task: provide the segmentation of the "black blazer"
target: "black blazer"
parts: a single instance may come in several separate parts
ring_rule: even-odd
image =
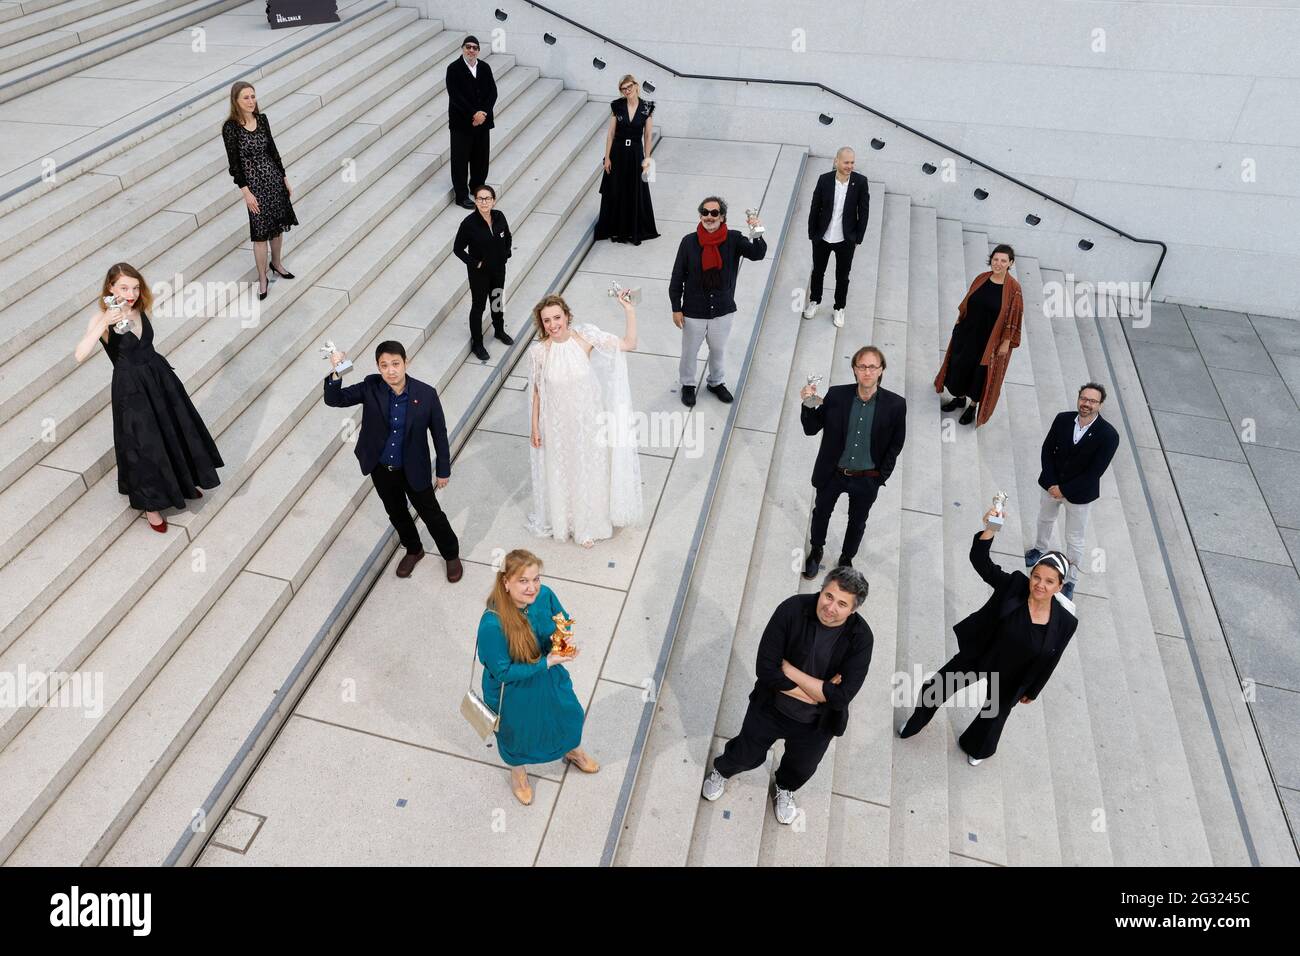
[[[1077,445],[1072,441],[1076,412],[1062,412],[1056,416],[1042,446],[1041,457],[1042,470],[1037,483],[1044,489],[1058,484],[1066,500],[1073,504],[1082,504],[1094,501],[1099,497],[1099,483],[1118,448],[1119,438],[1117,431],[1099,414]]]
[[[239,149],[240,125],[231,119],[227,119],[222,128],[223,141],[227,155],[229,170],[236,186],[243,189],[248,183]],[[268,154],[278,167],[281,177],[287,176],[285,168],[273,138],[270,125],[265,115],[259,112],[256,116],[258,126],[265,131]]]
[[[816,610],[819,593],[797,594],[786,599],[775,609],[761,637],[756,664],[756,682],[749,699],[754,704],[773,701],[778,693],[798,686],[781,669],[782,659],[803,662],[814,644],[817,623]],[[827,670],[830,677],[841,674],[841,684],[832,684],[829,678],[823,681],[822,690],[826,702],[819,706],[818,728],[837,736],[844,734],[848,721],[848,705],[860,689],[868,672],[873,646],[873,635],[868,625],[858,612],[849,615],[843,634],[833,647]]]
[[[403,445],[403,469],[411,491],[424,491],[433,485],[427,434],[432,435],[437,457],[437,477],[450,477],[450,451],[443,409],[434,388],[407,375],[407,389],[410,395],[405,422],[405,439]],[[347,407],[363,404],[363,419],[354,450],[364,475],[369,475],[378,464],[389,434],[388,417],[390,386],[376,373],[367,376],[362,382],[345,387],[331,376],[326,377],[324,383],[324,403],[332,407]]]
[[[820,488],[830,481],[845,448],[852,404],[857,388],[855,383],[830,387],[821,405],[815,408],[801,406],[800,417],[805,434],[810,436],[823,432],[812,475],[812,486]],[[880,473],[880,487],[885,484],[892,472],[905,441],[906,402],[903,396],[878,386],[871,435],[872,456]]]
[[[989,553],[993,539],[982,540],[978,531],[973,540],[969,556],[972,565],[986,583],[994,588],[994,592],[980,610],[970,615],[953,627],[962,655],[978,657],[986,651],[997,633],[1000,620],[1028,603],[1029,580],[1022,571],[1005,572],[992,561]],[[1026,696],[1033,700],[1040,694],[1054,670],[1076,629],[1078,623],[1073,604],[1058,593],[1051,604],[1046,645],[1028,673],[1025,684],[1018,690],[1016,697]]]
[[[850,174],[842,220],[844,238],[859,245],[865,238],[869,216],[869,189],[867,177],[855,171]],[[830,226],[834,206],[835,174],[833,170],[825,173],[818,178],[812,197],[809,216],[809,240],[821,240]]]
[[[480,58],[476,66],[477,78],[471,72],[462,54],[447,67],[445,84],[448,95],[448,128],[457,131],[488,130],[494,127],[493,108],[497,99],[497,90],[490,65]],[[486,121],[478,127],[472,126],[473,114],[480,111],[487,113]]]
[[[757,262],[765,258],[767,247],[764,237],[760,234],[752,241],[740,231],[729,228],[726,239],[719,247],[722,264],[722,277],[719,289],[709,290],[703,284],[702,247],[695,231],[688,234],[680,241],[668,289],[673,312],[682,312],[684,316],[699,319],[709,319],[736,312],[734,296],[741,257]]]
[[[472,212],[462,220],[454,240],[452,251],[472,272],[478,268],[479,263],[483,263],[485,268],[504,265],[512,253],[511,245],[512,237],[506,218],[500,211],[494,208],[491,213],[492,223],[491,230],[478,211]]]

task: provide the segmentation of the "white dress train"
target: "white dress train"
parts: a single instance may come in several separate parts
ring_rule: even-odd
[[[539,425],[541,448],[530,447],[533,506],[526,525],[533,534],[563,541],[571,536],[578,543],[610,538],[614,528],[638,524],[642,518],[641,479],[625,357],[616,336],[588,323],[572,329],[593,346],[589,355],[572,333],[565,342],[537,341],[529,348],[530,389],[537,389],[540,398]]]

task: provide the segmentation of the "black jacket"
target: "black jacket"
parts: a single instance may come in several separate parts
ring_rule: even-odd
[[[990,557],[992,539],[982,540],[978,531],[973,540],[969,556],[972,565],[986,583],[994,588],[994,592],[980,610],[970,615],[954,626],[960,652],[971,657],[978,657],[986,651],[999,630],[999,621],[1027,604],[1029,592],[1029,579],[1019,570],[1008,573],[993,563]],[[1048,681],[1078,625],[1072,603],[1058,593],[1051,605],[1046,643],[1042,652],[1031,667],[1025,682],[1016,695],[1036,699]]]
[[[431,386],[407,375],[407,387],[410,396],[405,419],[405,440],[403,446],[403,469],[411,491],[423,491],[433,485],[427,435],[432,435],[437,457],[437,477],[450,477],[450,453],[444,413],[435,389]],[[331,376],[326,377],[324,383],[324,403],[332,407],[347,407],[363,404],[362,424],[356,443],[355,452],[363,475],[369,475],[380,461],[389,433],[388,418],[390,387],[378,373],[368,375],[362,382],[345,387]]]
[[[493,209],[491,230],[477,211],[472,212],[462,220],[454,240],[452,252],[473,272],[482,262],[485,269],[502,265],[510,258],[512,237],[506,218],[499,210]]]
[[[767,247],[762,234],[751,241],[741,231],[729,228],[727,238],[719,247],[723,273],[719,289],[707,290],[703,284],[702,247],[695,232],[688,233],[680,242],[670,281],[669,292],[673,312],[681,312],[688,318],[709,319],[736,312],[734,296],[741,257],[758,262],[765,258]]]
[[[1038,482],[1044,490],[1058,484],[1066,500],[1073,504],[1086,504],[1099,498],[1099,483],[1118,448],[1119,438],[1117,431],[1099,414],[1077,445],[1072,441],[1076,412],[1062,412],[1056,416],[1041,448],[1041,471]]]
[[[816,635],[818,593],[794,595],[783,601],[774,611],[761,637],[756,664],[757,680],[749,699],[754,705],[773,701],[781,691],[796,688],[796,684],[782,673],[781,660],[788,660],[797,667],[807,659]],[[848,706],[860,689],[868,672],[873,646],[873,636],[869,626],[858,612],[849,615],[844,631],[833,647],[826,673],[831,676],[841,674],[841,684],[831,684],[829,677],[823,681],[822,691],[826,703],[819,705],[818,728],[837,736],[844,734],[848,721]]]
[[[477,78],[471,72],[462,55],[447,66],[445,83],[448,96],[448,128],[455,131],[488,130],[494,127],[493,109],[497,98],[497,90],[490,65],[481,59],[476,63]],[[488,114],[485,122],[478,127],[473,126],[473,115],[480,110]]]
[[[223,125],[222,132],[223,140],[227,155],[229,171],[236,186],[243,189],[248,183],[239,149],[240,125],[231,119],[227,119]],[[265,115],[259,112],[256,116],[258,126],[265,131],[268,154],[278,168],[281,177],[287,176],[285,168],[273,138],[270,125]]]
[[[801,424],[806,435],[823,434],[812,474],[813,487],[822,488],[832,477],[845,449],[852,405],[857,390],[856,383],[830,387],[820,405],[813,409],[803,405],[800,410]],[[884,486],[892,472],[905,441],[906,404],[904,397],[878,386],[871,432],[872,458],[881,474],[880,485]]]
[[[867,177],[855,171],[850,174],[842,219],[844,238],[859,245],[865,238],[869,216],[869,189]],[[830,226],[834,206],[835,174],[833,170],[819,176],[813,192],[809,216],[809,240],[821,240]]]

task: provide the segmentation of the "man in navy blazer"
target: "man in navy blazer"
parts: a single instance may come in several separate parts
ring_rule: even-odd
[[[331,372],[324,380],[324,403],[331,407],[364,406],[355,452],[364,475],[369,475],[406,552],[396,568],[397,577],[407,578],[424,554],[421,540],[407,503],[408,499],[431,532],[445,562],[448,582],[460,581],[464,571],[458,556],[458,540],[436,498],[427,437],[432,435],[437,456],[436,488],[444,488],[449,480],[451,459],[444,414],[434,387],[407,376],[405,347],[395,341],[384,341],[376,349],[377,374],[368,375],[362,382],[343,388],[339,374]],[[337,366],[347,356],[337,351],[331,354],[331,364]]]
[[[462,56],[448,65],[445,77],[445,85],[448,96],[448,126],[450,138],[449,169],[456,203],[467,209],[475,209],[469,192],[485,183],[488,175],[490,152],[490,130],[494,127],[493,110],[498,94],[490,65],[479,60],[480,46],[478,39],[471,34],[462,41]]]
[[[1083,561],[1084,541],[1091,503],[1100,496],[1099,484],[1118,447],[1119,433],[1099,414],[1106,397],[1105,387],[1090,381],[1078,390],[1077,413],[1063,412],[1056,416],[1041,448],[1042,469],[1038,481],[1042,490],[1035,546],[1025,554],[1026,566],[1033,566],[1050,548],[1050,542],[1059,511],[1064,506],[1066,514],[1064,532],[1065,550],[1070,566],[1063,594],[1072,600],[1079,564]]]
[[[851,360],[857,385],[840,385],[830,388],[820,405],[801,407],[801,423],[806,435],[823,434],[811,478],[817,491],[811,524],[810,545],[803,573],[806,580],[817,577],[830,517],[841,494],[849,495],[849,515],[838,566],[850,566],[861,543],[869,511],[877,495],[892,473],[905,440],[906,403],[903,397],[878,385],[887,364],[881,349],[867,345],[856,352]],[[803,387],[800,397],[806,400],[817,394],[814,384]]]
[[[822,296],[824,275],[832,250],[836,259],[833,323],[838,327],[843,327],[850,273],[855,249],[865,238],[869,216],[869,189],[866,177],[854,171],[856,153],[849,147],[841,147],[835,155],[834,169],[821,175],[815,185],[810,207],[808,233],[813,246],[813,261],[807,305],[803,312],[804,319],[813,319]]]

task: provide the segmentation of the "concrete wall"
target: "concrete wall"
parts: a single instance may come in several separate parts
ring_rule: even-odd
[[[547,5],[680,71],[818,80],[1139,237],[1163,239],[1171,248],[1154,292],[1157,300],[1300,317],[1300,0],[1169,0],[841,0],[657,0],[616,5],[603,0],[553,0]],[[944,151],[817,90],[678,79],[518,0],[403,0],[453,27],[472,30],[526,62],[602,98],[616,96],[616,79],[627,71],[654,82],[660,128],[670,135],[807,143],[828,157],[839,144],[853,144],[868,175],[972,227],[985,227],[1049,267],[1105,282],[1148,277],[1157,255],[957,159],[948,180],[920,173],[923,161],[943,167]],[[1030,211],[1044,220],[1032,229],[1023,222]],[[983,203],[971,197],[977,185],[991,194]],[[1091,253],[1075,247],[1081,237],[1096,243]],[[887,142],[880,152],[867,147],[873,135]],[[835,117],[830,127],[817,123],[819,111]],[[559,38],[553,47],[540,42],[543,31]],[[497,7],[509,14],[504,24],[492,18]],[[596,55],[608,62],[603,72],[591,66]]]

